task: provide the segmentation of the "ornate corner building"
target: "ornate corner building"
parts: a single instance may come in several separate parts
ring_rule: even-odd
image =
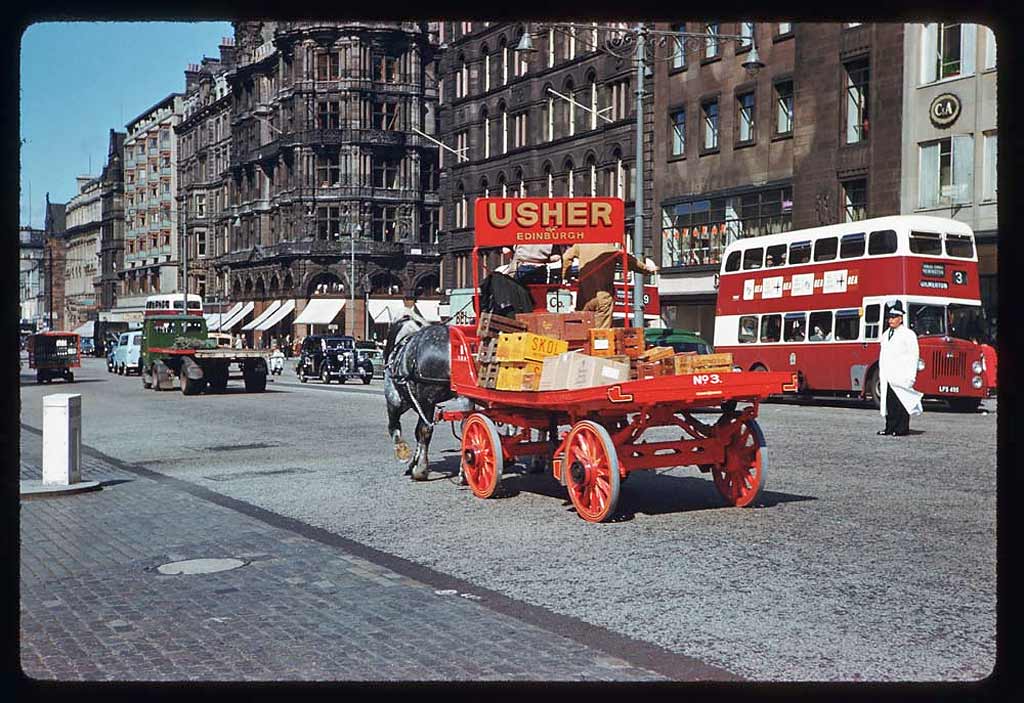
[[[210,147],[221,152],[206,180],[189,180],[193,207],[185,222],[193,222],[196,259],[203,260],[205,295],[246,304],[257,322],[271,307],[292,311],[294,318],[274,315],[271,328],[260,323],[240,328],[274,337],[293,332],[299,337],[332,322],[342,323],[345,332],[360,338],[379,332],[403,297],[430,298],[439,296],[437,147],[419,133],[433,134],[437,99],[434,75],[435,47],[425,22],[237,22],[230,68],[223,59],[208,81],[214,97],[194,119],[217,122],[229,116],[230,132],[219,133],[231,143],[219,148],[215,131]],[[330,320],[303,314],[312,298],[335,298],[337,303]],[[187,145],[185,161],[202,175],[204,157],[197,144],[195,156]],[[204,188],[206,209],[201,230],[196,197],[202,203]],[[226,83],[227,97],[215,97],[221,76]],[[185,140],[194,132],[187,118],[180,133]]]

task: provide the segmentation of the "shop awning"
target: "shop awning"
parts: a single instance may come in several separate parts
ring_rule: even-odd
[[[469,321],[475,319],[474,298],[474,291],[471,287],[467,289],[454,290],[450,293],[449,316],[457,321],[455,324],[469,324]]]
[[[306,306],[292,324],[331,324],[343,308],[345,304],[345,299],[335,298],[312,298],[307,302]]]
[[[388,324],[406,315],[406,307],[402,299],[371,299],[368,300],[368,307],[369,313],[374,322],[380,324]]]
[[[73,332],[77,334],[81,337],[94,337],[94,321],[89,320],[73,330]]]
[[[224,332],[230,332],[232,328],[238,325],[254,308],[254,303],[250,301],[243,304],[243,306],[233,315],[221,323],[219,331]]]
[[[217,313],[209,313],[205,315],[209,332],[218,331],[222,323],[228,320],[240,311],[244,304],[238,301],[227,312]]]
[[[295,300],[286,300],[269,316],[263,319],[255,329],[262,331],[270,329],[281,321],[290,313],[294,311],[295,307]]]
[[[415,303],[415,308],[424,319],[431,322],[441,322],[439,307],[441,302],[437,300],[422,300]]]
[[[242,327],[243,331],[258,329],[258,325],[262,323],[266,318],[272,316],[281,305],[281,300],[273,300],[267,308],[250,322]]]

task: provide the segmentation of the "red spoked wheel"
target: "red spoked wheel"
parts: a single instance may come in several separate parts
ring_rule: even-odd
[[[571,430],[566,440],[564,468],[569,496],[580,517],[591,522],[605,522],[614,514],[619,496],[620,488],[619,462],[611,437],[604,427],[590,420],[579,421]]]
[[[747,420],[741,426],[738,433],[725,449],[725,463],[711,467],[715,485],[724,500],[731,506],[742,507],[749,505],[759,498],[764,486],[767,461],[764,436],[758,424],[753,420]]]
[[[462,437],[462,466],[463,474],[474,495],[481,498],[491,498],[495,493],[500,483],[504,460],[501,442],[495,423],[485,415],[473,413],[465,421]]]

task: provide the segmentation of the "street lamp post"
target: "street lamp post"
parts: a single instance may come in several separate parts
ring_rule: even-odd
[[[629,44],[635,44],[633,53],[636,63],[636,181],[634,215],[634,226],[632,246],[634,256],[640,261],[644,260],[643,243],[643,99],[644,95],[643,84],[648,68],[648,61],[671,59],[675,51],[681,51],[701,45],[709,39],[751,43],[751,52],[742,66],[753,77],[764,65],[760,60],[752,37],[705,33],[671,32],[650,29],[639,23],[632,29],[603,25],[596,26],[611,33],[605,39],[604,46],[592,45],[592,49],[601,50],[621,58],[628,58]],[[641,328],[644,322],[643,307],[643,280],[640,275],[634,275],[633,325]],[[526,26],[515,51],[520,54],[535,53],[530,31]],[[581,26],[570,23],[547,23],[548,27],[561,31],[571,30],[576,35],[576,29],[594,29],[596,25]],[[657,57],[656,48],[670,46],[673,53],[666,57]]]

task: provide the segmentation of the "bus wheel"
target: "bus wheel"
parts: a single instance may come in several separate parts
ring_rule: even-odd
[[[881,401],[881,387],[880,378],[876,367],[869,372],[865,386],[868,395],[872,403],[876,409],[880,409]]]
[[[753,372],[767,372],[767,368],[761,363],[757,363],[752,366],[750,370]]]

